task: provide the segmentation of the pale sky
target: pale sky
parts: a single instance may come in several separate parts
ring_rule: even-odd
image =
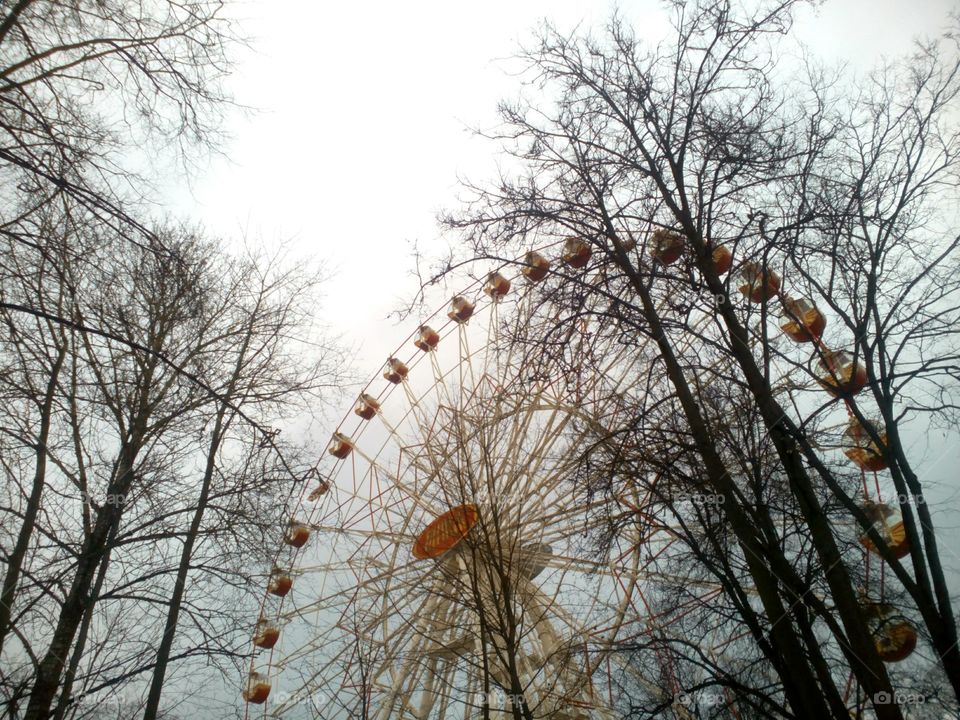
[[[336,3],[299,0],[247,0],[232,11],[241,19],[240,32],[252,38],[252,49],[244,53],[229,86],[239,102],[259,109],[254,115],[231,115],[224,155],[203,167],[191,184],[170,192],[173,209],[222,236],[291,240],[296,251],[322,257],[336,274],[326,287],[327,299],[321,314],[357,349],[356,368],[362,378],[377,373],[385,357],[410,331],[385,317],[416,290],[409,241],[439,252],[453,238],[440,238],[435,221],[437,210],[455,206],[458,176],[479,180],[492,177],[497,149],[494,143],[470,136],[466,126],[492,127],[498,100],[516,95],[519,80],[506,74],[503,61],[545,16],[561,29],[600,27],[616,6],[643,37],[655,41],[669,31],[660,3],[650,0],[617,3],[558,0],[493,0],[480,4],[433,1]],[[908,50],[913,36],[938,32],[956,0],[829,0],[822,9],[803,13],[797,35],[830,60],[847,60],[864,69],[884,54],[894,56]]]
[[[248,0],[234,12],[242,19],[241,32],[252,37],[252,50],[245,52],[229,85],[238,102],[260,109],[255,114],[232,114],[224,154],[203,167],[191,183],[169,191],[171,210],[224,237],[291,241],[294,252],[321,257],[335,275],[327,285],[322,317],[356,349],[355,370],[361,379],[379,374],[383,361],[417,324],[398,325],[386,316],[416,292],[410,242],[437,254],[454,238],[440,238],[434,217],[441,208],[455,207],[458,175],[480,181],[494,175],[497,148],[493,143],[472,137],[466,126],[492,127],[498,101],[518,94],[518,80],[506,74],[502,61],[543,17],[562,29],[599,27],[615,7],[614,3],[561,0],[489,0],[484,3],[430,2],[332,2],[321,0]],[[938,33],[957,0],[829,0],[818,12],[804,12],[797,31],[800,38],[828,60],[845,60],[864,71],[884,54],[891,57],[907,52],[914,35]],[[619,3],[621,15],[632,20],[640,36],[656,42],[669,31],[659,3],[649,0]],[[924,454],[936,467],[934,481],[948,482],[958,461],[958,448],[931,436]],[[341,412],[347,412],[356,393],[348,391]],[[948,566],[960,561],[951,555]]]

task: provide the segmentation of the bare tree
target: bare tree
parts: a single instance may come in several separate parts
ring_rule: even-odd
[[[143,166],[146,156],[130,154],[174,142],[195,146],[217,136],[218,109],[226,99],[219,83],[227,71],[226,53],[233,36],[221,2],[205,1],[142,3],[120,0],[92,3],[75,1],[19,0],[0,9],[0,156],[5,192],[1,226],[8,237],[30,248],[44,244],[44,237],[31,233],[29,218],[48,204],[70,200],[75,212],[113,229],[122,237],[149,244],[156,241],[155,234],[131,206],[145,187],[136,170]]]
[[[229,344],[218,343],[207,350],[212,366],[207,372],[220,389],[198,494],[193,503],[192,517],[184,538],[144,716],[145,720],[156,718],[190,570],[195,560],[194,549],[202,538],[217,542],[217,550],[221,551],[225,518],[231,527],[243,522],[258,523],[264,519],[254,516],[247,518],[242,511],[218,520],[215,526],[204,529],[204,519],[213,503],[222,502],[226,494],[246,491],[245,485],[228,475],[218,484],[215,475],[224,471],[221,454],[226,450],[234,424],[245,422],[237,413],[255,410],[258,416],[273,415],[279,410],[317,395],[320,390],[332,388],[339,378],[335,353],[329,346],[313,347],[314,360],[305,364],[284,351],[289,336],[310,328],[312,306],[303,302],[315,293],[317,277],[301,276],[298,272],[251,259],[239,266],[236,279],[219,292],[223,306],[231,309],[236,316],[223,333]],[[279,467],[276,484],[280,492],[284,478],[297,479],[306,476],[308,469],[298,463],[292,467]],[[250,558],[264,543],[240,542],[238,548],[241,557]],[[257,446],[268,449],[273,440],[262,435],[256,439]],[[295,456],[288,452],[280,461],[292,462]]]
[[[122,716],[137,707],[153,718],[175,667],[199,657],[228,674],[250,652],[243,621],[258,577],[255,569],[284,505],[250,502],[275,484],[286,488],[311,468],[300,447],[278,439],[271,424],[306,408],[341,375],[328,340],[311,334],[310,361],[298,338],[311,331],[308,303],[319,277],[282,268],[280,259],[257,256],[222,258],[223,246],[201,240],[182,228],[155,228],[148,215],[153,155],[188,165],[196,151],[216,147],[229,47],[237,41],[221,1],[209,0],[151,3],[20,0],[0,9],[0,181],[5,189],[0,216],[5,251],[0,262],[2,388],[12,402],[0,417],[10,495],[6,500],[3,544],[6,563],[0,606],[0,650],[6,662],[2,684],[7,715],[17,718],[28,691],[27,717],[87,717],[102,714],[89,699],[116,696],[142,676],[153,675],[149,696],[117,710]],[[158,647],[144,638],[143,629],[157,626]],[[217,618],[215,630],[201,617]]]
[[[6,346],[3,391],[6,410],[2,427],[5,485],[10,492],[4,503],[5,514],[14,522],[4,522],[6,554],[0,613],[0,653],[11,631],[26,643],[23,633],[27,630],[13,613],[15,599],[20,594],[21,607],[26,610],[42,599],[34,592],[20,593],[24,578],[35,588],[52,579],[36,565],[38,522],[48,478],[50,449],[63,443],[54,430],[60,408],[59,395],[61,375],[65,373],[71,340],[65,328],[42,318],[23,318],[4,311],[5,336],[13,342]],[[58,316],[71,306],[69,284],[60,282],[58,264],[41,257],[37,263],[27,258],[18,259],[10,252],[3,277],[3,298],[33,303]],[[26,676],[3,677],[3,684],[10,688],[13,709],[29,684]]]
[[[259,503],[265,491],[279,498],[307,474],[317,455],[277,438],[272,425],[293,413],[311,409],[321,394],[334,389],[342,374],[336,349],[316,332],[311,313],[319,276],[262,255],[224,256],[217,245],[177,228],[161,232],[165,253],[139,248],[116,256],[114,244],[87,244],[101,262],[71,263],[69,253],[51,266],[51,277],[30,267],[3,280],[7,332],[3,337],[4,391],[13,401],[3,413],[8,477],[23,499],[7,508],[4,528],[16,528],[7,572],[5,605],[19,642],[5,650],[4,704],[9,717],[20,717],[18,706],[32,684],[27,717],[88,717],[108,698],[122,699],[127,713],[136,678],[153,675],[155,692],[144,699],[145,712],[156,713],[170,668],[196,659],[232,677],[250,651],[246,619],[258,601],[259,569],[285,518],[284,502]],[[155,627],[155,642],[143,633]]]
[[[905,428],[923,414],[953,419],[956,407],[957,236],[949,221],[957,186],[955,110],[960,80],[955,38],[925,44],[905,63],[880,70],[855,92],[808,61],[805,77],[778,61],[790,29],[795,2],[766,3],[750,13],[718,0],[674,4],[676,34],[673,43],[648,50],[615,18],[603,39],[566,37],[547,26],[524,56],[532,87],[554,93],[555,104],[535,100],[503,105],[504,131],[495,134],[524,169],[496,185],[474,187],[475,198],[465,211],[444,220],[462,233],[476,256],[508,261],[525,244],[563,241],[570,265],[555,266],[542,294],[546,311],[529,341],[541,353],[562,354],[576,324],[590,321],[592,354],[629,342],[649,361],[632,426],[603,428],[597,443],[623,442],[627,451],[606,452],[609,462],[650,472],[668,513],[680,498],[706,493],[723,501],[723,522],[686,508],[687,568],[699,567],[723,587],[733,621],[744,629],[776,673],[776,690],[714,666],[706,675],[773,715],[848,717],[851,681],[863,690],[852,701],[858,714],[865,702],[879,718],[902,718],[898,705],[881,701],[894,689],[870,608],[897,606],[923,628],[942,672],[960,697],[960,662],[954,613],[929,508],[901,437]],[[826,444],[850,425],[877,468],[889,468],[899,508],[905,541],[881,535],[875,493],[858,474],[832,460]],[[698,651],[676,638],[660,640],[693,663]],[[631,473],[616,472],[606,492],[620,498]],[[875,562],[867,578],[858,532]],[[780,323],[798,348],[768,329]]]

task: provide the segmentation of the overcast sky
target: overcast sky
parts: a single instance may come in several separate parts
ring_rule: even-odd
[[[455,204],[458,177],[489,178],[497,160],[493,143],[470,136],[466,126],[492,126],[498,100],[517,94],[518,80],[506,74],[503,61],[544,17],[562,29],[599,27],[617,5],[642,36],[656,42],[670,30],[660,4],[651,0],[618,3],[559,0],[490,0],[484,3],[428,2],[339,2],[247,0],[232,10],[240,19],[240,32],[252,38],[252,48],[244,53],[229,86],[239,102],[259,109],[253,115],[231,115],[225,155],[204,166],[191,185],[170,192],[175,210],[224,236],[292,240],[297,251],[324,258],[335,275],[327,287],[325,315],[357,350],[357,369],[362,377],[376,373],[385,356],[410,330],[384,318],[415,291],[409,242],[416,240],[427,250],[444,246],[435,226],[436,211]],[[913,36],[938,32],[956,0],[829,0],[820,11],[803,13],[797,34],[820,54],[866,68],[884,53],[891,56],[907,51]]]
[[[548,18],[561,29],[599,27],[615,7],[613,3],[560,0],[488,0],[484,3],[428,2],[329,2],[313,0],[250,0],[233,11],[241,18],[240,32],[252,38],[252,48],[244,53],[229,86],[238,101],[259,111],[230,117],[225,155],[202,167],[192,183],[168,190],[172,210],[223,236],[291,242],[296,252],[322,257],[335,275],[327,285],[323,316],[356,349],[355,366],[360,378],[378,374],[384,358],[412,330],[385,318],[417,290],[411,272],[410,241],[438,254],[449,240],[439,237],[435,222],[437,210],[455,205],[458,177],[489,178],[496,165],[496,146],[471,136],[466,126],[492,126],[498,101],[517,94],[517,79],[505,74],[503,63],[541,18]],[[885,54],[892,57],[907,51],[914,36],[938,33],[957,0],[829,0],[818,12],[804,12],[796,33],[827,60],[846,60],[863,71]],[[927,478],[946,493],[954,486],[960,450],[939,437],[924,438]],[[621,14],[633,22],[640,36],[655,41],[668,33],[667,20],[656,1],[619,2]],[[956,569],[960,560],[952,551],[946,562]]]

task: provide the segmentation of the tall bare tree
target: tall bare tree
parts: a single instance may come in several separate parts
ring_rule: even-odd
[[[234,514],[218,517],[214,525],[204,521],[213,504],[222,503],[227,495],[248,491],[249,478],[242,473],[233,476],[223,462],[223,455],[229,452],[235,423],[245,423],[241,413],[256,412],[258,418],[315,396],[323,389],[331,389],[338,379],[335,354],[330,347],[313,347],[311,362],[299,361],[285,350],[291,334],[310,327],[312,306],[303,301],[315,293],[316,278],[268,263],[249,260],[235,268],[235,278],[219,292],[220,303],[231,310],[231,324],[221,331],[225,341],[208,347],[210,381],[218,387],[217,405],[211,407],[212,422],[198,494],[192,502],[192,516],[184,537],[143,720],[156,718],[182,606],[187,595],[187,582],[195,560],[194,551],[202,541],[217,543],[217,552],[230,539],[222,529],[237,530],[238,523],[258,523],[275,518],[247,517],[242,505],[235,507]],[[283,479],[297,479],[307,473],[298,463],[295,467],[278,468],[276,487],[280,492]],[[250,559],[264,543],[240,542],[238,555]],[[266,449],[275,442],[261,433],[256,443]]]
[[[336,349],[316,332],[311,313],[319,276],[259,254],[226,256],[216,244],[179,229],[161,231],[164,253],[130,246],[119,256],[113,243],[87,244],[100,262],[83,261],[75,273],[68,254],[48,279],[31,267],[5,278],[3,290],[8,332],[3,336],[4,390],[14,401],[3,412],[8,477],[22,499],[10,504],[3,527],[14,529],[5,585],[9,623],[20,641],[5,650],[4,705],[9,717],[21,717],[17,708],[32,685],[26,717],[83,717],[95,707],[90,698],[129,697],[137,677],[153,677],[154,692],[143,701],[148,714],[159,711],[161,690],[175,665],[196,659],[231,676],[249,652],[248,617],[258,600],[259,570],[285,519],[283,503],[251,502],[268,490],[278,496],[307,474],[316,456],[276,437],[272,426],[293,413],[312,410],[320,395],[334,389],[341,375]],[[64,296],[61,307],[45,305]],[[34,429],[33,417],[48,418]],[[44,279],[40,291],[29,283]],[[154,628],[156,642],[143,633]]]
[[[723,587],[730,612],[777,675],[776,690],[716,666],[708,677],[775,716],[843,717],[868,705],[878,718],[902,718],[902,708],[885,700],[896,687],[880,651],[869,608],[895,606],[921,627],[945,679],[960,698],[960,660],[954,610],[929,505],[903,436],[925,416],[956,422],[957,235],[950,210],[958,185],[956,106],[960,83],[956,35],[921,44],[914,55],[875,73],[856,88],[809,62],[799,67],[781,62],[798,2],[769,2],[749,11],[722,0],[673,3],[675,35],[671,43],[648,49],[616,18],[602,38],[565,36],[547,26],[524,55],[531,87],[550,97],[503,105],[502,140],[522,169],[493,186],[474,186],[475,198],[465,211],[446,217],[447,226],[462,232],[475,257],[512,258],[526,245],[569,239],[594,257],[586,272],[559,263],[542,294],[550,310],[529,342],[555,355],[568,327],[590,320],[595,355],[610,343],[631,342],[650,359],[632,426],[604,428],[597,438],[614,482],[604,491],[619,498],[639,469],[654,476],[667,514],[685,497],[707,494],[723,505],[723,521],[687,508],[688,567],[699,567]],[[865,447],[889,473],[900,514],[906,539],[895,547],[868,503],[874,492],[852,467],[835,462],[830,454],[848,423],[869,438]],[[867,578],[852,524],[873,550],[874,572]],[[706,669],[680,636],[657,640]],[[770,329],[793,322],[797,347]],[[800,300],[819,307],[819,320],[807,320]],[[637,708],[654,717],[663,707]],[[850,682],[863,689],[850,701]]]

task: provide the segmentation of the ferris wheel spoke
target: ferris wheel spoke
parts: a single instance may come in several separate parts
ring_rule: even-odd
[[[529,490],[539,468],[547,459],[551,450],[568,422],[569,418],[558,419],[558,411],[555,407],[549,410],[546,419],[541,416],[539,403],[527,405],[522,411],[516,413],[510,435],[510,443],[502,455],[502,461],[497,470],[500,475],[510,479],[510,484],[502,489],[509,495],[525,496]],[[531,426],[538,417],[543,423],[542,430],[536,433],[535,438],[530,438]],[[538,488],[539,492],[545,493],[548,489]],[[530,472],[522,472],[523,467],[529,468]],[[531,448],[530,440],[535,441]],[[534,463],[531,467],[530,460]]]
[[[458,412],[462,412],[469,399],[466,395],[473,388],[477,387],[477,373],[474,368],[475,358],[470,349],[467,324],[460,324],[458,328],[457,338],[459,343],[460,357],[465,361],[458,363],[458,387],[457,402],[450,401],[450,406],[456,408]],[[486,356],[484,351],[484,361],[481,365],[481,371],[486,369]],[[479,372],[480,377],[485,376],[485,372]]]
[[[440,658],[432,649],[437,643],[437,632],[443,632],[451,619],[453,612],[442,596],[435,594],[430,599],[427,605],[419,609],[417,621],[408,625],[408,630],[412,630],[411,638],[405,646],[406,650],[402,655],[396,654],[388,655],[390,688],[388,696],[382,706],[381,716],[385,718],[405,716],[415,702],[415,698],[420,697],[421,712],[424,707],[431,708],[436,699],[435,688]],[[387,644],[392,647],[400,647],[403,637],[391,637]]]

